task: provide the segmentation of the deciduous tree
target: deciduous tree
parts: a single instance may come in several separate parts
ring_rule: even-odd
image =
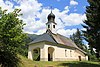
[[[24,25],[22,21],[22,20],[19,19],[20,14],[21,16],[20,11],[22,10],[18,9],[15,9],[13,12],[7,13],[7,10],[2,10],[0,7],[0,65],[2,65],[2,67],[17,67],[19,59],[17,56],[17,54],[20,50],[25,44],[24,39],[26,36],[23,32],[22,29],[23,29],[23,25]]]

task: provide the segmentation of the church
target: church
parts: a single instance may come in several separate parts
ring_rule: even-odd
[[[48,22],[46,24],[46,31],[45,33],[41,35],[30,43],[29,42],[28,51],[28,59],[32,60],[41,61],[79,61],[88,60],[88,56],[87,56],[86,52],[85,52],[78,47],[77,46],[72,40],[64,36],[57,33],[56,34],[56,29],[57,23],[55,21],[55,16],[52,11],[51,12],[48,16],[48,18],[47,16]]]

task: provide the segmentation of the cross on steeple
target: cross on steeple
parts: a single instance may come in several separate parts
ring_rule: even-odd
[[[51,14],[53,9],[51,5],[50,10],[51,8]]]

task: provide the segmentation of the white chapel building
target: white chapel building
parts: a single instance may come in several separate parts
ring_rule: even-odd
[[[88,57],[84,51],[77,47],[77,45],[70,39],[64,36],[57,33],[56,32],[56,27],[57,23],[55,21],[55,16],[52,12],[51,10],[51,12],[48,16],[47,19],[48,17],[48,22],[46,24],[46,28],[47,28],[45,33],[41,35],[30,43],[29,42],[28,53],[28,59],[40,61],[75,61],[88,60]]]

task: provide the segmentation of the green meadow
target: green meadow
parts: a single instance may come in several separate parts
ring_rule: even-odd
[[[32,61],[28,59],[27,58],[20,55],[19,54],[20,60],[21,60],[19,64],[20,64],[21,67],[100,67],[100,62],[84,61]]]

